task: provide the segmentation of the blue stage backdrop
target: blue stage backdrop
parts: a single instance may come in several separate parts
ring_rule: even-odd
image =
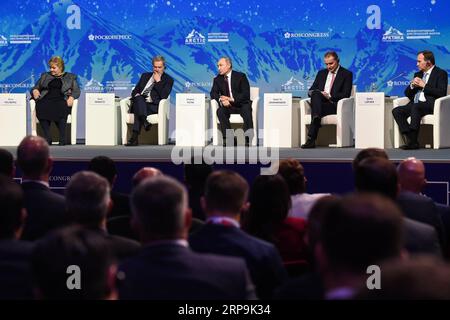
[[[259,1],[225,0],[221,1],[179,0],[117,0],[105,2],[97,0],[61,1],[11,0],[0,5],[0,92],[26,92],[47,68],[48,57],[60,54],[66,62],[66,69],[79,75],[79,80],[84,92],[115,92],[119,96],[126,96],[137,81],[141,73],[151,69],[151,57],[160,53],[167,58],[167,72],[175,78],[174,92],[209,92],[213,77],[216,73],[216,62],[220,56],[231,56],[235,69],[246,72],[252,85],[261,87],[261,92],[289,92],[304,97],[318,70],[323,67],[322,60],[324,52],[335,49],[341,57],[341,64],[353,71],[358,91],[383,91],[388,95],[401,95],[416,68],[416,52],[427,48],[434,51],[438,65],[450,73],[449,45],[450,41],[449,4],[447,0],[331,1],[305,0]],[[84,132],[84,121],[79,121],[81,137]],[[80,104],[80,117],[84,116],[83,99]]]

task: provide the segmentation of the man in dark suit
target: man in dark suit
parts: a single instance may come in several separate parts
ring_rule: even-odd
[[[396,202],[399,189],[397,172],[394,164],[385,158],[377,157],[370,157],[363,160],[354,168],[355,182],[356,191],[362,192],[379,193]],[[442,255],[441,247],[438,238],[436,230],[430,225],[410,219],[407,214],[403,212],[404,216],[405,240],[405,248],[411,253],[419,253],[434,254],[438,256]]]
[[[126,146],[138,146],[138,138],[142,125],[146,131],[150,131],[151,125],[147,120],[147,116],[151,114],[157,114],[160,101],[168,98],[172,89],[174,81],[173,78],[165,73],[165,59],[161,56],[157,56],[152,59],[153,69],[153,73],[144,73],[142,74],[138,83],[131,93],[131,105],[130,110],[134,115],[133,133]]]
[[[186,240],[191,220],[191,213],[187,203],[187,193],[184,187],[174,179],[163,176],[158,176],[151,179],[146,179],[133,190],[131,197],[133,224],[139,233],[144,246],[140,254],[125,261],[120,267],[119,295],[121,299],[162,299],[181,300],[192,299],[197,300],[216,299],[238,300],[255,298],[254,290],[245,263],[242,259],[196,253],[190,250]]]
[[[91,159],[89,163],[88,170],[92,171],[107,179],[110,186],[110,194],[113,206],[107,218],[112,218],[122,216],[131,216],[131,210],[129,204],[129,199],[128,195],[113,190],[117,177],[117,171],[116,166],[114,162],[111,158],[104,156],[98,156]]]
[[[66,203],[68,219],[71,223],[77,224],[97,232],[105,238],[110,246],[117,260],[121,260],[134,255],[138,253],[141,248],[140,244],[133,240],[118,236],[109,234],[106,226],[107,216],[113,205],[110,196],[110,188],[106,179],[93,172],[85,171],[80,171],[72,176],[66,188]]]
[[[406,144],[400,147],[403,149],[419,149],[418,137],[421,119],[425,115],[433,113],[435,100],[447,94],[448,76],[446,71],[435,66],[435,61],[434,54],[430,51],[425,50],[418,53],[417,60],[417,66],[420,71],[414,74],[414,78],[406,89],[405,94],[411,101],[406,105],[397,107],[391,111],[393,116],[399,127],[401,133],[406,139]],[[408,117],[411,117],[410,125],[407,121]]]
[[[245,74],[237,71],[232,70],[232,60],[228,57],[221,57],[218,62],[218,67],[219,75],[216,76],[213,81],[213,85],[210,93],[211,99],[216,100],[219,105],[217,112],[217,116],[219,120],[224,145],[226,145],[227,131],[232,128],[229,120],[231,114],[235,113],[240,114],[244,122],[243,128],[245,136],[245,143],[247,147],[253,136],[253,129],[252,110],[250,96],[250,86],[247,78]],[[230,141],[234,141],[233,140],[230,136]]]
[[[287,273],[284,267],[279,253],[274,245],[250,235],[240,229],[239,219],[240,215],[248,206],[247,200],[248,184],[239,174],[231,171],[215,171],[209,175],[206,183],[204,196],[201,201],[207,216],[207,221],[205,226],[190,236],[189,242],[194,251],[238,257],[244,258],[246,262],[256,288],[257,294],[260,299],[270,299],[276,287],[283,283],[287,277]]]
[[[9,178],[0,174],[0,300],[8,299],[32,299],[32,278],[30,264],[31,253],[33,246],[31,242],[19,240],[23,229],[23,225],[26,218],[26,210],[24,207],[24,202],[23,193],[19,185],[14,182]]]
[[[340,66],[338,54],[333,51],[325,52],[324,59],[326,69],[320,70],[317,75],[313,84],[308,93],[311,99],[311,122],[306,143],[301,146],[303,148],[314,148],[316,139],[321,125],[321,121],[322,117],[332,114],[336,114],[337,110],[337,102],[341,99],[350,97],[352,89],[353,75],[350,71]]]
[[[397,169],[400,187],[400,191],[397,198],[397,202],[407,217],[420,222],[428,224],[435,228],[440,240],[442,248],[446,253],[447,243],[447,237],[443,222],[437,204],[431,199],[421,193],[427,182],[425,175],[425,167],[422,161],[412,157],[404,160],[399,164]]]
[[[22,140],[17,149],[17,163],[23,174],[22,179],[22,188],[25,198],[25,204],[28,214],[22,238],[26,240],[35,240],[41,237],[51,230],[62,226],[65,222],[65,201],[63,196],[53,192],[49,188],[49,176],[52,169],[53,161],[49,154],[49,146],[45,139],[37,136],[27,136]]]

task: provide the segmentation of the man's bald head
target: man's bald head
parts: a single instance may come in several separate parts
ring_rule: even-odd
[[[133,187],[135,187],[139,185],[142,181],[148,178],[150,178],[163,175],[163,174],[159,169],[152,167],[143,167],[134,175],[132,179],[132,183]]]
[[[25,177],[33,179],[38,179],[45,175],[49,173],[51,169],[51,161],[49,151],[49,146],[46,140],[41,137],[37,136],[26,136],[19,145],[17,149],[17,161],[18,165],[21,169]]]
[[[399,164],[397,169],[400,186],[401,190],[414,192],[415,193],[420,193],[426,184],[425,169],[424,165],[422,161],[413,157],[411,157],[404,160]]]

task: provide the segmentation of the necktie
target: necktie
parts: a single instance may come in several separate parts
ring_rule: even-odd
[[[228,76],[226,75],[225,74],[224,78],[226,86],[225,92],[225,96],[230,97],[230,92],[229,87]]]
[[[332,72],[332,76],[330,84],[329,94],[331,95],[331,93],[334,82],[336,74],[335,72]]]
[[[154,81],[152,84],[143,91],[141,95],[144,96],[148,96],[152,89],[154,85]]]
[[[420,98],[420,96],[423,91],[423,89],[419,89],[414,98],[414,103],[418,103]],[[422,79],[426,84],[426,79],[428,75],[427,73],[424,73]]]

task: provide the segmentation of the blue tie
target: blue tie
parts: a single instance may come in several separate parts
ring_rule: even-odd
[[[420,94],[422,93],[423,89],[420,89],[416,94],[414,98],[414,103],[418,103],[419,102]],[[425,83],[426,81],[426,79],[428,74],[426,73],[424,73],[422,79]]]

